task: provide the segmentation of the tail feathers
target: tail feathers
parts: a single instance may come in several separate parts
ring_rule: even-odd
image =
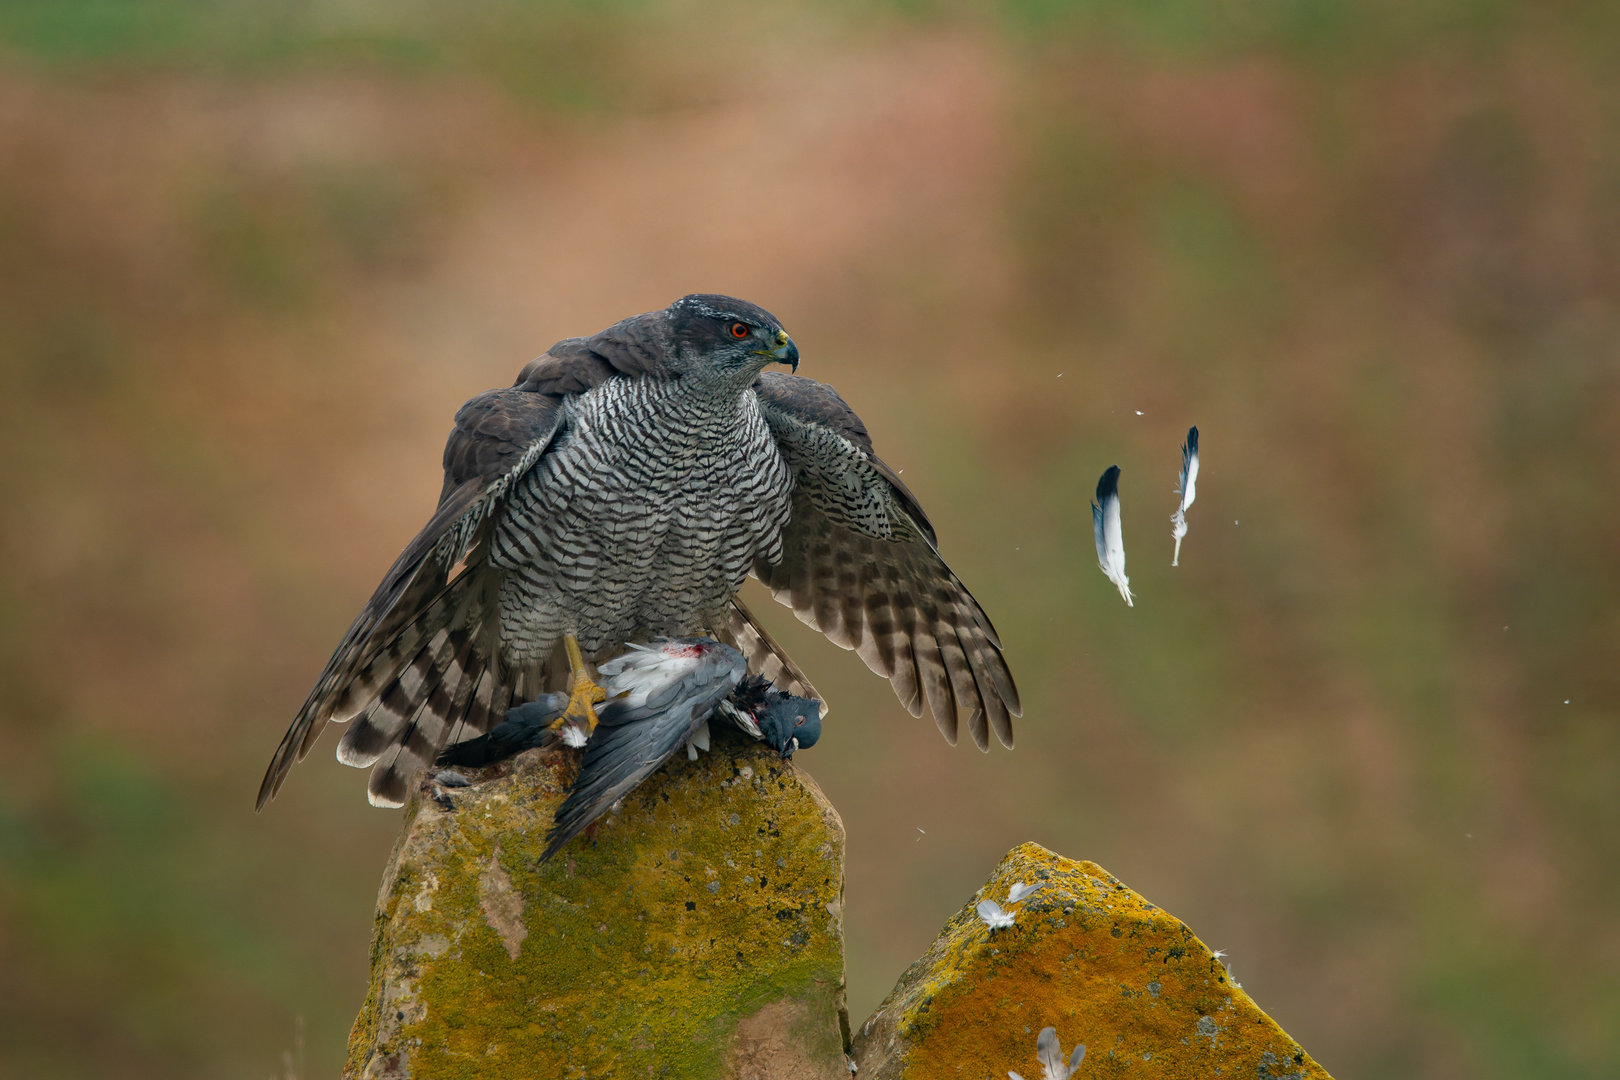
[[[391,808],[403,805],[414,777],[433,762],[452,736],[470,728],[481,733],[491,727],[491,720],[503,717],[512,698],[512,680],[501,677],[495,658],[478,656],[470,641],[459,642],[448,661],[434,669],[434,678],[410,720],[390,741],[390,749],[374,761],[368,784],[368,798],[372,805]]]
[[[468,578],[464,577],[430,605],[416,620],[401,628],[393,638],[364,664],[333,698],[329,711],[332,718],[341,721],[365,712],[376,712],[376,705],[402,682],[408,694],[414,694],[419,687],[414,678],[426,674],[425,670],[417,670],[423,662],[423,655],[442,644],[451,624],[465,625],[465,618],[455,617],[466,601]]]
[[[339,760],[350,766],[362,768],[371,766],[391,747],[397,743],[405,730],[414,723],[433,689],[442,681],[451,653],[451,636],[449,630],[439,630],[383,688],[374,704],[350,725],[339,744],[337,754]]]
[[[828,710],[825,702],[801,669],[761,625],[739,597],[733,596],[730,608],[712,628],[715,639],[740,651],[746,659],[749,673],[762,676],[779,690],[792,695],[817,700],[824,718]]]
[[[367,795],[374,806],[401,806],[415,773],[432,762],[459,726],[470,722],[488,724],[472,716],[487,717],[497,698],[502,713],[512,690],[495,669],[499,663],[477,649],[476,630],[442,625],[400,666],[395,648],[378,657],[361,677],[382,686],[371,706],[351,723],[337,749],[338,760],[353,767],[372,768]],[[421,636],[415,628],[406,628],[398,643]],[[385,682],[374,673],[386,666],[392,674]],[[435,620],[449,623],[448,613],[439,613]]]
[[[453,620],[452,615],[463,605],[474,576],[465,574],[446,588],[444,571],[412,546],[401,557],[340,644],[285,735],[263,778],[255,807],[260,810],[275,796],[292,765],[306,756],[329,722],[343,723],[359,715],[368,719],[378,712],[382,697],[402,667],[420,656],[424,643],[431,643]],[[339,760],[347,760],[341,748]]]

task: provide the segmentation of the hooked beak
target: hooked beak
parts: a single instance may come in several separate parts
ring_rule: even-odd
[[[758,350],[756,354],[770,356],[773,361],[790,365],[792,369],[796,374],[799,361],[798,349],[786,332],[782,330],[778,330],[775,335],[774,348],[767,350]]]

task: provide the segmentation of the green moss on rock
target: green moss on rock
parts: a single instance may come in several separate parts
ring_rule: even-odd
[[[1239,1078],[1243,1080],[1329,1080],[1328,1075],[1241,990],[1230,982],[1220,961],[1183,923],[1141,898],[1096,864],[1064,859],[1032,843],[1010,851],[986,886],[957,914],[855,1036],[853,1048],[861,1080],[929,1080],[936,1077],[1004,1077],[1010,1069],[1031,1077],[1041,1075],[1035,1056],[1036,1032],[1054,1025],[1065,1047],[1088,1045],[1081,1075],[1087,1078],[1137,1077],[1164,1080]],[[992,932],[975,910],[981,899],[992,899],[1014,914],[1014,926]],[[1044,886],[1017,905],[1008,905],[1009,890],[1018,882]]]
[[[844,1077],[842,909],[843,830],[837,815],[811,778],[764,747],[717,734],[714,751],[695,762],[675,759],[548,864],[538,863],[545,835],[577,760],[571,752],[528,753],[461,790],[425,786],[412,800],[380,893],[368,997],[351,1035],[346,1078],[652,1077]]]

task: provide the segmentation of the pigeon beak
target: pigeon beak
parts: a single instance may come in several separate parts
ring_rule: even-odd
[[[790,758],[798,748],[798,739],[794,736],[789,742],[783,754],[783,758]]]

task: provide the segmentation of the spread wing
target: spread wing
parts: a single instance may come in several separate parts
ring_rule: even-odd
[[[774,565],[757,559],[753,573],[798,617],[842,647],[855,650],[871,670],[889,679],[899,699],[915,717],[927,706],[948,742],[956,743],[959,708],[968,711],[968,728],[978,748],[987,749],[991,729],[1004,746],[1012,747],[1011,716],[1021,715],[1018,693],[1002,655],[999,638],[985,612],[939,555],[934,530],[911,492],[875,454],[866,427],[831,387],[801,376],[768,373],[753,384],[766,419],[795,479],[791,520],[784,531],[782,560]]]
[[[514,387],[488,391],[468,401],[457,413],[443,453],[444,483],[435,513],[391,567],[334,652],[272,758],[256,800],[260,809],[276,794],[294,762],[303,759],[329,721],[345,722],[365,711],[369,720],[380,704],[395,724],[374,723],[376,739],[398,741],[414,730],[426,693],[401,693],[400,682],[421,683],[421,672],[401,678],[402,668],[421,667],[443,677],[443,668],[473,685],[456,704],[464,710],[484,706],[498,718],[505,710],[496,673],[486,680],[472,667],[489,663],[491,658],[475,656],[479,644],[471,641],[449,648],[434,635],[439,628],[426,619],[459,579],[458,566],[477,546],[508,487],[542,456],[557,430],[565,398],[596,386],[619,370],[579,338],[559,343],[524,369]],[[355,763],[381,756],[366,749],[354,757]],[[392,714],[414,709],[402,718]]]

